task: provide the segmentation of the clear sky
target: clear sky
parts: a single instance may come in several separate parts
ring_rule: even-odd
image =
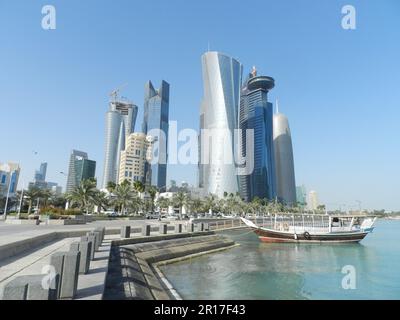
[[[206,51],[209,43],[211,50],[221,51],[238,59],[243,65],[246,74],[254,64],[260,73],[275,77],[276,86],[270,93],[270,101],[280,98],[280,110],[289,117],[294,147],[296,182],[318,192],[320,200],[331,208],[344,204],[349,208],[358,208],[358,199],[363,208],[400,210],[400,88],[400,0],[320,0],[262,0],[246,1],[204,0],[200,1],[172,0],[147,1],[119,0],[111,1],[79,0],[0,0],[0,133],[1,137],[0,162],[15,161],[22,165],[22,181],[30,182],[41,161],[48,161],[48,181],[60,182],[64,188],[66,178],[57,172],[67,172],[70,150],[76,149],[88,152],[90,158],[97,161],[97,177],[101,180],[103,165],[104,133],[104,119],[110,91],[122,84],[128,83],[121,93],[136,103],[140,109],[136,127],[141,129],[144,88],[144,83],[151,79],[157,88],[162,78],[170,83],[170,120],[177,120],[179,128],[198,128],[199,105],[202,97],[201,54]],[[195,166],[169,166],[168,179],[195,183],[197,175]],[[58,28],[46,31],[41,28],[42,5],[55,5]],[[351,3],[356,9],[356,30],[344,30],[341,26],[341,7]]]

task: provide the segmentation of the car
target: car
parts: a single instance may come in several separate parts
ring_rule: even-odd
[[[153,212],[154,213],[147,213],[146,215],[146,219],[159,219],[160,217],[161,216],[157,213]]]

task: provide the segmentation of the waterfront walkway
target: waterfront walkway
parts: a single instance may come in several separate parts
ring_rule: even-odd
[[[93,230],[97,227],[106,227],[106,236],[99,249],[95,254],[95,258],[90,264],[90,269],[87,274],[79,276],[78,289],[75,299],[103,299],[103,296],[108,268],[110,254],[112,246],[112,242],[126,244],[126,240],[120,238],[121,227],[129,225],[131,229],[130,241],[148,242],[155,237],[160,237],[158,247],[159,253],[171,250],[162,245],[162,240],[166,235],[161,234],[160,224],[165,224],[165,221],[149,220],[118,220],[114,221],[98,221],[82,225],[10,225],[0,221],[0,298],[5,285],[17,277],[32,274],[43,274],[45,267],[49,265],[51,255],[57,252],[64,252],[69,251],[72,242],[79,241],[80,237]],[[234,228],[243,227],[241,222],[224,220],[211,222],[208,218],[209,230],[223,230]],[[190,233],[188,221],[169,221],[167,231],[169,237],[174,238],[175,224],[183,224],[183,233]],[[192,249],[197,246],[192,244],[177,250],[179,256],[192,253]],[[151,237],[143,237],[141,232],[144,225],[151,225]],[[199,245],[196,252],[210,249],[210,242],[205,245]],[[183,245],[182,241],[170,242],[170,247]],[[221,245],[226,242],[219,239]],[[153,293],[151,297],[158,298]],[[192,238],[195,233],[191,233]],[[166,256],[170,258],[175,256]]]

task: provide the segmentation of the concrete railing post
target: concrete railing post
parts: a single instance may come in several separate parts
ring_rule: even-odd
[[[57,289],[59,285],[60,274],[52,274],[49,278],[49,275],[45,274],[41,274],[39,275],[32,275],[20,276],[14,279],[7,284],[4,288],[3,296],[3,300],[57,300]]]
[[[100,239],[101,241],[99,242],[103,242],[104,241],[105,233],[105,227],[98,227],[96,228],[95,228],[94,232],[100,232]]]
[[[160,224],[159,229],[159,233],[161,234],[165,234],[163,235],[167,234],[167,230],[168,226],[167,224]]]
[[[79,274],[80,256],[80,251],[71,251],[69,252],[57,252],[51,256],[51,264],[55,269],[56,273],[60,274],[59,288],[58,293],[58,297],[61,299],[73,299],[77,291],[78,279]]]
[[[122,226],[121,229],[120,237],[123,238],[130,238],[131,228],[130,226]]]
[[[99,231],[94,231],[92,232],[87,232],[86,236],[93,236],[95,237],[94,244],[94,251],[98,251],[101,244],[100,233]]]
[[[78,251],[80,252],[80,256],[79,273],[82,274],[87,274],[89,270],[90,266],[91,255],[92,249],[92,242],[88,241],[83,241],[79,242],[73,242],[70,247],[70,251],[74,251],[74,252]]]
[[[210,226],[209,223],[204,223],[203,226],[203,230],[201,231],[209,231],[210,230]]]
[[[151,230],[151,226],[147,224],[145,225],[143,225],[142,230],[142,236],[150,236]]]
[[[91,243],[90,258],[90,260],[94,260],[95,250],[95,237],[94,235],[92,236],[82,236],[81,238],[81,242],[87,242]]]

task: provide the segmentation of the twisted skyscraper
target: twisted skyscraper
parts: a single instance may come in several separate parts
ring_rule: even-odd
[[[199,187],[203,189],[206,194],[214,194],[219,197],[223,197],[224,192],[236,194],[239,190],[239,184],[238,177],[235,166],[235,156],[238,152],[237,147],[234,142],[234,130],[238,128],[238,116],[242,69],[240,62],[233,58],[218,52],[206,52],[202,57],[202,65],[204,89],[204,94],[201,106],[200,117],[200,131],[199,144],[200,148],[199,177]]]

